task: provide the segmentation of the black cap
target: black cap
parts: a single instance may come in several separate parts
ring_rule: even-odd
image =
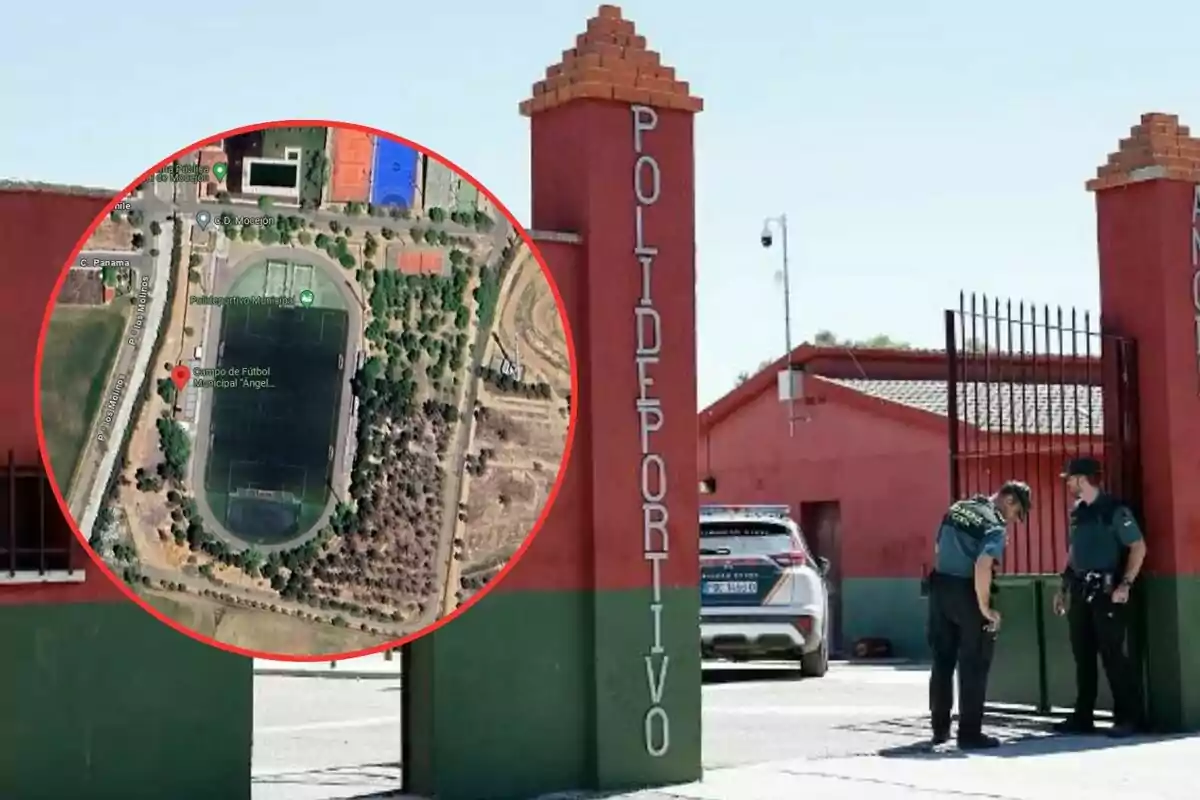
[[[1023,512],[1027,514],[1031,507],[1032,501],[1032,493],[1029,485],[1023,482],[1014,480],[1010,480],[1001,487],[999,494],[1012,497],[1022,509]]]
[[[1101,470],[1101,464],[1097,459],[1090,457],[1078,457],[1070,460],[1060,477],[1065,478],[1075,476],[1085,477],[1091,479],[1099,477]]]

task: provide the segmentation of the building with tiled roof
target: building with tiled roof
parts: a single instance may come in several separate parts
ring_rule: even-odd
[[[950,500],[951,428],[959,440],[961,480],[973,492],[991,492],[1011,476],[1031,483],[1038,506],[1027,530],[1014,534],[1009,571],[1049,571],[1064,543],[1067,503],[1058,475],[1066,458],[1077,452],[1103,453],[1104,410],[1098,359],[1031,363],[1031,357],[990,357],[986,366],[963,370],[951,386],[946,352],[803,346],[793,352],[794,399],[788,399],[785,359],[778,359],[699,413],[699,460],[705,503],[787,504],[806,532],[810,547],[834,564],[832,578],[845,623],[834,635],[842,646],[866,637],[888,638],[899,656],[923,654],[923,606],[918,585],[932,558],[932,535]]]

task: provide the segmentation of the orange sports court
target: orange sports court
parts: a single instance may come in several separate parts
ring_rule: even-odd
[[[332,167],[330,199],[334,202],[367,202],[369,198],[374,150],[374,137],[370,134],[359,130],[343,128],[334,128],[332,142]]]

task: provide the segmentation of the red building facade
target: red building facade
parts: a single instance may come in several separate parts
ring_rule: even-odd
[[[1057,475],[1069,454],[1102,451],[1100,389],[1086,384],[1079,358],[1068,365],[1041,362],[1057,379],[1052,385],[1012,358],[995,364],[1023,382],[990,398],[970,376],[957,384],[957,414],[949,414],[948,357],[941,352],[804,347],[794,350],[791,367],[797,371],[795,401],[787,400],[785,359],[779,359],[700,413],[699,472],[714,489],[705,502],[788,504],[817,554],[830,558],[835,647],[842,649],[863,637],[888,638],[898,657],[924,657],[925,604],[918,586],[932,559],[933,534],[952,496],[950,431],[953,424],[961,440],[987,442],[985,454],[960,461],[959,491],[989,493],[1012,476],[1032,485],[1038,507],[1027,525],[1012,534],[1005,566],[1011,572],[1051,572],[1059,568],[1066,549],[1064,533],[1068,503]],[[989,406],[990,422],[961,413],[967,406]]]
[[[0,183],[0,367],[0,453],[12,455],[14,468],[3,474],[0,533],[0,762],[0,798],[116,797],[151,798],[249,797],[252,702],[252,661],[200,644],[167,627],[133,604],[93,565],[63,519],[53,498],[44,507],[45,537],[29,534],[36,525],[36,497],[45,481],[35,425],[32,382],[42,315],[57,279],[82,234],[113,197],[111,192],[67,187]]]

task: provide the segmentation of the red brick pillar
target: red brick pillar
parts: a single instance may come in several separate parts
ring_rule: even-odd
[[[532,126],[532,228],[562,295],[576,348],[578,414],[565,482],[542,532],[516,567],[487,597],[452,624],[413,645],[409,661],[413,693],[433,692],[413,716],[409,736],[418,770],[409,789],[448,798],[525,797],[559,789],[615,789],[692,780],[700,775],[700,658],[699,654],[697,417],[696,413],[693,120],[702,105],[614,6],[604,6],[521,107]]]
[[[1142,510],[1149,551],[1146,579],[1148,694],[1152,718],[1158,727],[1168,729],[1200,729],[1200,687],[1194,680],[1200,667],[1200,529],[1200,317],[1200,142],[1171,114],[1145,114],[1087,187],[1096,194],[1102,323],[1110,332],[1137,339]]]

